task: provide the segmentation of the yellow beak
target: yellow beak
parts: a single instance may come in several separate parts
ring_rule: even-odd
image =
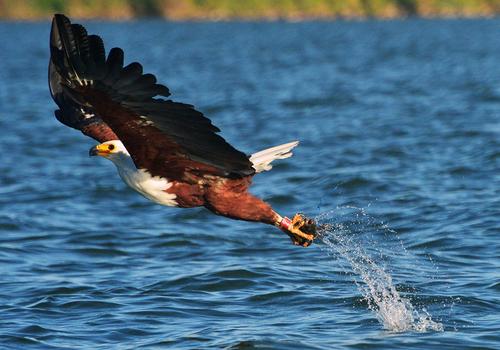
[[[108,150],[107,145],[101,144],[100,144],[93,147],[89,150],[89,156],[101,156],[105,157],[111,153],[109,149]]]

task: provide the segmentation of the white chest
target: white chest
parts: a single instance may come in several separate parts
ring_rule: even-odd
[[[128,169],[118,168],[118,172],[125,183],[145,197],[156,203],[167,206],[177,206],[176,198],[175,194],[164,192],[173,185],[166,178],[154,177],[145,169]]]

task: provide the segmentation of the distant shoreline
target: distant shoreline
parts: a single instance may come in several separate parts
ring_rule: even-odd
[[[54,13],[63,13],[75,19],[127,20],[147,18],[157,18],[173,21],[301,21],[322,20],[326,21],[341,20],[427,18],[492,18],[500,15],[500,1],[492,0],[449,0],[445,1],[433,0],[347,0],[343,1],[323,0],[247,0],[243,1],[221,0],[142,0],[118,0],[97,2],[81,0],[50,0],[36,1],[28,0],[0,1],[0,20],[41,20],[50,19]]]
[[[65,14],[73,20],[122,22],[148,20],[172,22],[212,23],[221,22],[283,22],[290,23],[313,22],[333,22],[337,21],[354,22],[373,21],[422,20],[459,20],[496,19],[500,18],[500,14],[484,16],[426,16],[376,17],[315,17],[293,18],[275,18],[257,17],[253,18],[245,17],[230,17],[224,18],[198,17],[174,18],[154,16],[120,17],[88,16],[74,16]],[[44,22],[52,20],[52,16],[8,18],[0,15],[0,22],[10,22],[14,23],[19,22]]]

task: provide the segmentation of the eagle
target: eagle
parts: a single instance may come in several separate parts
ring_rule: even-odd
[[[220,129],[192,105],[169,100],[170,92],[166,86],[158,83],[154,74],[143,73],[143,66],[136,61],[124,66],[124,51],[119,48],[112,48],[107,56],[103,41],[98,35],[89,35],[83,25],[73,24],[64,14],[54,14],[50,37],[49,86],[52,97],[59,109],[54,112],[56,118],[62,123],[96,140],[99,144],[90,149],[89,155],[103,157],[113,162],[122,180],[130,187],[148,199],[161,205],[185,208],[204,207],[214,213],[228,218],[262,223],[276,226],[289,236],[294,244],[306,247],[310,245],[316,236],[316,222],[299,213],[291,219],[280,215],[267,203],[251,194],[249,190],[253,176],[259,172],[271,170],[273,160],[291,157],[292,149],[298,145],[296,141],[265,149],[250,156],[238,150],[219,135]]]

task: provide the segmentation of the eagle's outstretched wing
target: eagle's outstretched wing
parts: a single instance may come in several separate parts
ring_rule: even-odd
[[[57,119],[67,125],[77,129],[101,142],[116,139],[121,140],[131,155],[137,167],[146,169],[154,175],[176,180],[189,181],[198,176],[211,175],[227,177],[239,177],[251,175],[255,172],[247,155],[237,150],[216,133],[221,131],[207,118],[193,106],[164,99],[170,95],[168,88],[157,83],[154,74],[143,74],[142,66],[135,62],[123,67],[124,54],[120,48],[112,48],[106,60],[104,45],[101,38],[95,35],[88,35],[84,27],[78,24],[72,24],[65,15],[55,14],[52,24],[50,43],[51,56],[49,66],[49,83],[52,96],[60,109],[55,112]]]

